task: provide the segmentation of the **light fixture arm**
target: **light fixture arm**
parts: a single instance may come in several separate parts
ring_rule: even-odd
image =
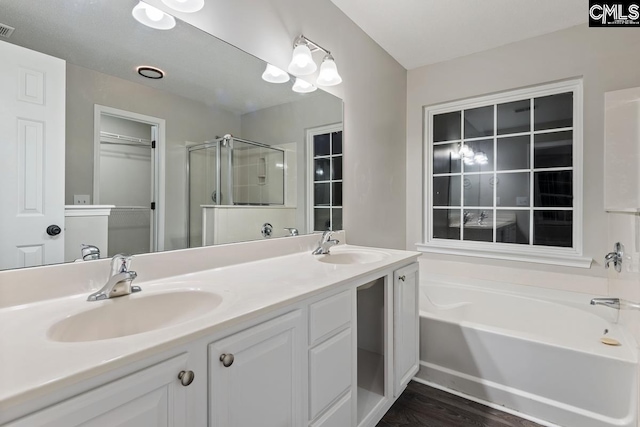
[[[300,34],[294,41],[293,46],[294,48],[299,45],[307,45],[312,53],[319,50],[323,52],[327,55],[331,55],[331,52],[304,36],[304,35]]]

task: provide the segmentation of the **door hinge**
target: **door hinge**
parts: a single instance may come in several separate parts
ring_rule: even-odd
[[[153,140],[151,142],[151,148],[154,149],[156,148],[156,142],[157,141]]]
[[[155,210],[156,208],[156,204],[155,202],[151,202],[151,210]]]

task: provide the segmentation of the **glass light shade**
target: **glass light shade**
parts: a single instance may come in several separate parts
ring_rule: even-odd
[[[132,13],[133,17],[139,22],[151,28],[162,30],[168,30],[173,28],[176,24],[174,17],[150,5],[140,2],[133,8]]]
[[[314,91],[318,88],[313,85],[299,78],[296,78],[295,82],[292,89],[294,92],[303,93],[309,93]]]
[[[308,75],[313,73],[317,70],[317,66],[314,61],[312,57],[311,52],[309,48],[306,44],[300,44],[295,47],[293,52],[292,59],[288,67],[289,73],[296,75]]]
[[[327,56],[323,61],[320,68],[320,72],[318,77],[316,83],[321,86],[332,86],[340,84],[342,81],[342,79],[338,73],[336,64],[332,57]]]
[[[164,4],[173,9],[180,12],[191,13],[196,12],[202,9],[204,5],[204,0],[161,0]]]
[[[290,78],[289,74],[282,70],[270,64],[267,64],[266,68],[262,75],[262,79],[268,82],[273,83],[282,83],[289,82]]]

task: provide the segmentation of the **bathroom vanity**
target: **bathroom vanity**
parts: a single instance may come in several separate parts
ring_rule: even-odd
[[[310,255],[317,235],[173,252],[177,266],[184,257],[214,257],[224,253],[227,260],[191,267],[195,272],[164,277],[148,270],[152,280],[144,281],[146,268],[167,269],[166,262],[171,253],[140,256],[137,282],[143,291],[115,299],[86,302],[87,292],[68,295],[0,308],[0,376],[0,425],[19,426],[131,425],[244,427],[249,426],[375,426],[418,370],[418,253],[343,245],[333,247],[330,255]],[[20,272],[0,272],[0,287],[7,283],[8,276]],[[95,269],[106,266],[105,261],[96,261]]]

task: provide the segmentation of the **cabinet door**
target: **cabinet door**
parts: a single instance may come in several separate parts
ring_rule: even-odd
[[[419,362],[419,310],[418,301],[419,297],[418,262],[394,271],[394,396],[398,397],[411,379],[418,372]]]
[[[186,369],[188,354],[183,354],[176,357],[100,387],[28,416],[7,425],[7,427],[31,427],[35,426],[62,427],[82,426],[87,427],[138,427],[143,426],[166,427],[186,427],[186,389],[178,379],[179,372]]]
[[[303,317],[300,309],[248,329],[209,345],[210,426],[219,427],[246,427],[251,426],[272,427],[298,427],[303,425],[303,380],[302,373],[303,345]],[[221,355],[226,355],[225,362],[221,361]]]

